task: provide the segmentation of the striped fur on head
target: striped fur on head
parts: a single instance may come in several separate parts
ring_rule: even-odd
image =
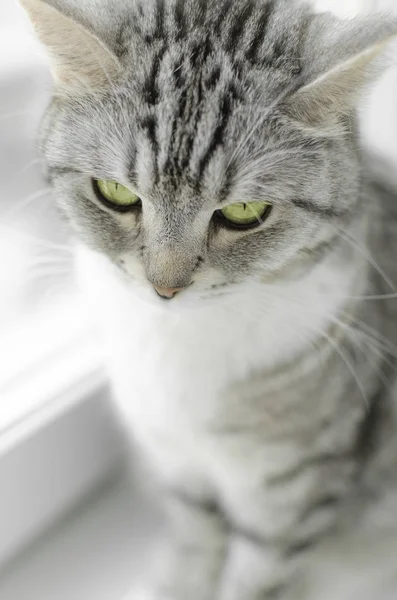
[[[395,31],[395,24],[375,19],[344,23],[329,15],[314,15],[308,6],[284,0],[135,0],[131,2],[93,0],[81,6],[71,0],[22,0],[51,56],[59,87],[43,127],[42,146],[61,206],[84,241],[123,265],[138,287],[149,290],[147,280],[164,287],[184,287],[193,281],[189,294],[207,291],[213,286],[279,277],[296,269],[311,268],[334,239],[333,223],[349,220],[359,204],[359,159],[353,115],[358,94],[374,72],[374,63],[385,39]],[[215,212],[227,203],[268,200],[274,206],[269,218],[253,231],[229,231],[212,218]],[[90,178],[111,179],[130,187],[142,198],[142,211],[122,216],[97,203]]]

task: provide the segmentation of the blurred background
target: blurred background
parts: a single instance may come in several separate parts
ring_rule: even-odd
[[[16,0],[0,0],[0,386],[0,599],[8,600],[120,600],[129,588],[145,557],[142,548],[156,522],[140,508],[142,503],[125,468],[126,445],[123,432],[113,408],[97,340],[74,281],[72,245],[68,228],[57,213],[36,147],[37,128],[51,94],[52,83],[42,51],[36,42],[24,14]]]
[[[0,66],[1,70],[0,89],[0,115],[1,149],[0,176],[2,184],[0,201],[1,229],[1,254],[10,258],[12,252],[12,261],[1,261],[2,293],[0,299],[0,329],[4,327],[27,310],[35,309],[45,295],[44,279],[49,272],[56,279],[56,269],[40,269],[35,278],[32,269],[39,265],[49,267],[50,263],[40,262],[45,250],[56,243],[57,256],[67,259],[70,253],[62,253],[65,236],[62,225],[53,207],[48,187],[42,176],[40,163],[35,147],[35,138],[40,117],[47,104],[51,88],[51,80],[44,65],[39,49],[30,35],[16,1],[3,0],[0,9]]]
[[[38,124],[50,97],[52,85],[44,57],[16,0],[0,0],[0,402],[0,600],[120,600],[144,562],[143,543],[157,524],[155,518],[142,509],[142,500],[135,492],[133,483],[124,468],[126,448],[123,430],[113,409],[98,342],[73,277],[73,249],[67,225],[57,214],[35,145]],[[397,182],[397,67],[393,67],[385,75],[372,94],[363,102],[361,118],[364,142],[387,165],[383,175]],[[345,17],[376,9],[397,12],[396,0],[313,0],[319,10],[331,10]]]

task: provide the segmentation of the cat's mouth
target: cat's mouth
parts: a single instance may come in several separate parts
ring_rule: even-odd
[[[238,291],[238,285],[236,281],[220,281],[213,283],[193,279],[188,286],[181,288],[163,288],[153,285],[146,280],[147,287],[150,291],[152,297],[158,305],[163,306],[167,304],[168,306],[197,308],[204,305],[208,306],[212,303],[217,304],[221,301],[231,297]]]
[[[189,286],[176,294],[171,298],[166,298],[159,296],[156,292],[155,297],[156,304],[165,308],[178,310],[208,308],[212,306],[216,306],[227,301],[235,296],[237,290],[235,285],[226,283],[210,285],[205,287],[193,281]]]
[[[231,296],[236,289],[236,282],[218,281],[210,281],[208,277],[203,278],[193,279],[188,286],[177,288],[170,288],[153,285],[146,277],[142,268],[135,272],[131,272],[123,260],[118,260],[117,265],[124,281],[133,293],[145,302],[153,305],[153,306],[167,310],[195,309],[213,304],[217,304]]]
[[[146,303],[150,304],[155,308],[169,312],[189,310],[197,310],[218,305],[223,302],[232,297],[232,290],[227,284],[205,287],[203,287],[193,282],[187,287],[174,294],[165,295],[157,290],[148,282],[142,286],[135,283],[131,287],[131,291]]]
[[[158,286],[153,284],[153,288],[156,294],[163,300],[169,301],[174,299],[177,295],[184,291],[194,283],[192,281],[188,286],[182,287],[176,287],[174,288]]]

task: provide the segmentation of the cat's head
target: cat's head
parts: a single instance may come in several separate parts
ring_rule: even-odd
[[[75,0],[21,0],[51,56],[56,85],[55,96],[43,125],[42,146],[59,203],[81,240],[110,258],[126,282],[155,298],[154,290],[167,297],[204,299],[234,290],[250,281],[278,281],[309,268],[332,250],[338,225],[349,222],[360,209],[360,161],[354,113],[362,89],[376,74],[380,53],[397,29],[396,23],[381,18],[342,22],[328,14],[314,15],[308,6],[296,5],[288,0],[102,0],[79,3]]]

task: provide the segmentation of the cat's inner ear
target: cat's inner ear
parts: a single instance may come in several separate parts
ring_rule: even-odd
[[[374,19],[371,33],[365,40],[365,33],[368,33],[368,21],[362,23],[358,20],[350,25],[350,32],[346,32],[346,23],[336,24],[335,29],[318,41],[317,56],[308,57],[312,63],[311,67],[312,75],[307,77],[306,82],[284,102],[284,108],[290,116],[306,126],[322,128],[331,128],[339,121],[341,116],[351,114],[358,104],[361,96],[366,87],[379,77],[387,66],[386,51],[391,42],[397,38],[397,22],[386,25]],[[351,40],[346,40],[346,33],[351,34]],[[340,36],[338,36],[338,24],[340,28]],[[325,31],[323,26],[320,31]]]
[[[121,67],[117,57],[97,36],[80,23],[51,6],[42,0],[19,0],[29,16],[40,40],[46,48],[51,60],[53,74],[58,88],[69,94],[81,94],[101,91],[111,86],[114,79],[120,75]]]

